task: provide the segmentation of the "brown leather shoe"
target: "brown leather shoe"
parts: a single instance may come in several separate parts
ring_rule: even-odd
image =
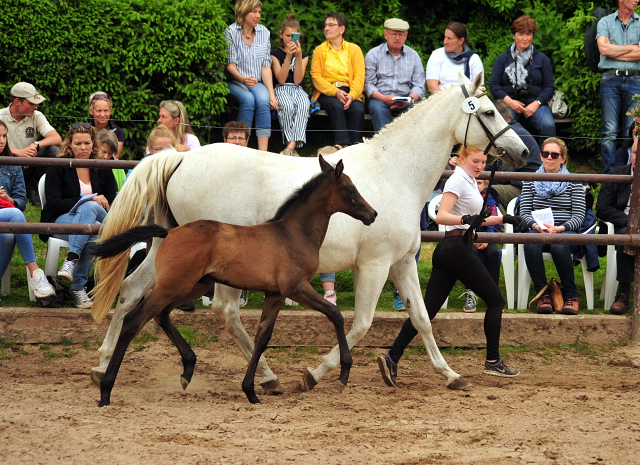
[[[576,298],[568,298],[570,299],[565,299],[563,307],[561,311],[562,314],[569,315],[578,315],[579,310],[579,306],[578,299]]]
[[[628,297],[623,293],[618,293],[615,298],[614,302],[610,309],[610,313],[616,315],[622,315],[628,312],[629,308],[629,301]]]
[[[538,302],[537,311],[538,314],[551,314],[553,310],[550,296],[546,295],[544,295],[539,298]]]

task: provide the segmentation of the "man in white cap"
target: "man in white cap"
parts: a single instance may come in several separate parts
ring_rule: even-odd
[[[420,58],[416,51],[404,44],[408,35],[409,25],[406,21],[396,18],[386,19],[384,25],[385,29],[384,36],[387,42],[370,50],[365,57],[366,72],[364,89],[367,97],[366,107],[368,112],[372,117],[372,123],[376,133],[397,116],[406,110],[419,100],[425,97],[425,72]]]
[[[55,129],[51,126],[44,115],[37,110],[39,104],[47,99],[39,94],[32,84],[24,82],[19,82],[12,87],[10,92],[11,98],[11,104],[6,108],[0,110],[0,118],[8,127],[7,137],[10,149],[15,156],[22,157],[55,157],[58,152],[58,145],[62,143],[62,139]],[[30,167],[23,170],[29,199],[35,206],[40,204],[37,188],[39,179],[46,170],[46,167]],[[43,139],[37,140],[39,135]]]

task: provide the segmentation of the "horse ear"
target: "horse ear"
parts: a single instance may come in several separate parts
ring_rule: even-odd
[[[469,78],[467,78],[463,71],[460,71],[459,74],[458,79],[459,83],[461,86],[465,85],[472,84],[472,83]]]
[[[337,180],[339,180],[343,171],[344,167],[342,159],[336,164],[334,175],[335,174],[336,181]]]
[[[481,72],[477,74],[474,80],[473,85],[473,92],[475,95],[476,90],[482,85],[483,75],[483,71],[481,71]]]
[[[321,169],[322,172],[327,173],[331,173],[334,169],[332,165],[325,160],[323,155],[318,156]]]

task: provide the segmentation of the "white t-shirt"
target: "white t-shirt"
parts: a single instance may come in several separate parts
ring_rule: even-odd
[[[444,90],[447,87],[459,84],[458,77],[460,71],[464,72],[464,64],[456,64],[447,57],[444,47],[434,50],[429,59],[426,68],[426,80],[438,80],[440,90]],[[481,60],[477,53],[470,57],[469,61],[470,71],[470,79],[473,81],[478,74],[483,71],[483,66]],[[483,84],[484,82],[484,73],[483,75]]]
[[[479,214],[483,203],[483,199],[478,189],[476,180],[460,167],[456,166],[454,172],[447,181],[444,188],[443,193],[450,192],[456,195],[458,198],[450,212],[453,215],[470,215]],[[469,224],[459,225],[446,225],[446,231],[450,231],[456,229],[469,229]]]

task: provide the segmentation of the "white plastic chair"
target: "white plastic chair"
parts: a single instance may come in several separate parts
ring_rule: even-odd
[[[618,285],[617,278],[617,263],[616,250],[614,245],[607,245],[605,277],[604,277],[600,295],[600,300],[604,301],[603,305],[605,310],[610,309],[610,308],[614,301]],[[614,235],[614,227],[612,223],[608,222],[601,222],[607,226],[607,235]]]
[[[531,285],[531,277],[526,266],[524,256],[524,244],[518,244],[518,255],[519,259],[518,274],[518,309],[527,309],[530,285]],[[581,262],[583,274],[586,299],[587,301],[587,308],[591,311],[594,307],[594,278],[593,273],[587,270],[586,258],[583,256],[579,261]],[[551,254],[547,252],[543,252],[543,260],[552,260]],[[581,234],[589,234],[596,228],[597,222],[588,230]]]
[[[515,249],[513,244],[505,244],[502,249],[502,264],[505,281],[505,286],[507,294],[507,305],[509,309],[514,309],[515,293],[515,285],[514,281],[515,277],[514,264],[514,251]],[[442,194],[435,196],[429,203],[428,208],[429,217],[434,221],[436,221],[437,211],[442,198]],[[513,225],[504,225],[505,232],[513,232]],[[448,302],[448,297],[441,308],[446,310]],[[445,225],[438,225],[439,231],[445,231]]]
[[[45,275],[52,276],[56,276],[57,274],[60,252],[61,248],[68,248],[68,241],[50,236],[47,242],[47,251],[45,261],[45,267],[44,269]],[[44,175],[39,179],[38,192],[43,209],[46,203],[45,190],[45,181],[46,175]]]

